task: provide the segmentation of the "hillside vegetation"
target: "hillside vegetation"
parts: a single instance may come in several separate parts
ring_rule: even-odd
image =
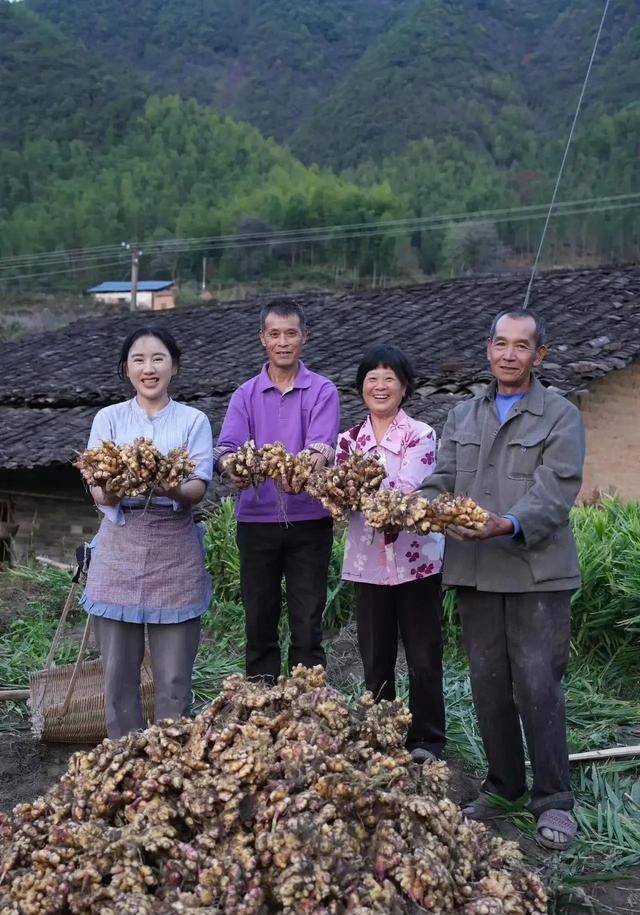
[[[140,0],[134,4],[127,0],[28,0],[28,7],[50,20],[71,36],[112,61],[137,69],[148,81],[154,92],[193,97],[255,125],[266,135],[283,140],[314,110],[366,49],[410,5],[412,0],[261,0],[179,0]]]
[[[133,5],[120,0],[27,0],[21,3],[0,3],[0,257],[139,240],[255,232],[523,207],[548,202],[603,5],[597,0],[435,0],[246,0],[143,0]],[[484,271],[531,262],[542,222],[515,216],[513,222],[490,218],[483,223],[380,238],[247,248],[224,252],[213,247],[179,257],[165,250],[143,262],[144,275],[194,275],[205,252],[217,280],[294,279],[323,284],[340,275],[418,279],[426,273]],[[640,35],[635,0],[619,0],[611,8],[559,197],[564,200],[617,196],[639,191]],[[637,258],[640,246],[635,208],[553,220],[542,264],[625,261]],[[69,274],[0,264],[0,280],[52,289],[64,284],[74,292],[94,279],[128,275],[125,257],[98,266],[78,257],[62,265]]]

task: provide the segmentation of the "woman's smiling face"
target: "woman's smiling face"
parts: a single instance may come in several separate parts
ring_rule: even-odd
[[[378,366],[367,373],[364,379],[362,390],[363,401],[371,414],[375,416],[393,416],[398,410],[405,396],[406,388],[392,369],[384,366]]]
[[[149,401],[155,401],[165,398],[171,379],[176,373],[177,369],[167,348],[159,338],[151,335],[145,335],[135,340],[127,356],[126,371],[128,377],[139,396]]]

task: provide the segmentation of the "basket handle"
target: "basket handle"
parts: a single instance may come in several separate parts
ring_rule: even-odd
[[[52,666],[57,648],[62,634],[63,628],[70,610],[74,604],[74,599],[77,587],[77,582],[73,581],[69,591],[58,623],[47,658],[44,663],[44,669],[48,669]]]
[[[68,687],[62,706],[57,717],[63,718],[66,713],[71,700],[75,685],[86,650],[89,638],[89,633],[91,621],[91,616],[87,614],[87,619],[78,655]]]

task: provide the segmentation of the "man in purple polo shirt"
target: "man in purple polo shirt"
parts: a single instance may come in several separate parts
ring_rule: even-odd
[[[270,480],[240,493],[236,508],[241,587],[245,613],[247,677],[276,680],[281,668],[278,626],[282,607],[281,582],[284,574],[291,636],[289,664],[311,666],[327,662],[322,645],[322,617],[326,601],[327,575],[333,538],[332,519],[319,503],[306,494],[285,494]],[[262,308],[260,338],[268,359],[260,374],[243,383],[232,395],[214,453],[217,468],[235,484],[241,483],[225,470],[225,458],[250,438],[259,446],[279,441],[293,454],[307,448],[313,452],[316,468],[332,461],[339,428],[339,399],[336,387],[328,379],[307,369],[299,357],[308,337],[303,310],[294,299],[280,299],[269,302]]]

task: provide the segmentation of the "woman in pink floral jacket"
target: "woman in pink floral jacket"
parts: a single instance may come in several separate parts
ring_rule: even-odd
[[[395,698],[395,671],[399,628],[405,649],[409,674],[409,703],[413,718],[407,739],[407,747],[416,761],[423,762],[441,756],[445,742],[445,720],[442,684],[441,581],[443,539],[441,535],[418,536],[404,532],[397,535],[385,535],[367,526],[361,513],[351,513],[342,574],[342,578],[356,583],[358,641],[363,662],[366,686],[377,700]],[[414,390],[414,377],[411,365],[399,349],[390,345],[378,345],[368,350],[357,370],[356,385],[369,412],[365,421],[341,434],[338,441],[337,462],[345,461],[353,450],[376,456],[384,463],[387,473],[383,486],[410,492],[435,469],[436,435],[431,427],[408,416],[401,407]]]

